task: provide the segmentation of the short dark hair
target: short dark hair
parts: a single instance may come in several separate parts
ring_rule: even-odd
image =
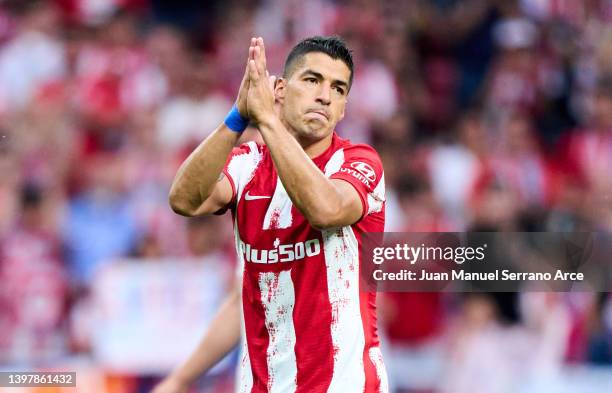
[[[313,36],[305,39],[296,44],[289,53],[285,61],[283,72],[283,77],[288,78],[293,71],[295,64],[305,55],[312,52],[320,52],[325,54],[336,60],[340,60],[344,62],[350,70],[349,90],[352,84],[354,67],[353,64],[352,51],[348,49],[344,41],[339,36]]]

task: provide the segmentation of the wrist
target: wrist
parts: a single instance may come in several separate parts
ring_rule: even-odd
[[[261,132],[261,128],[267,129],[271,129],[275,128],[275,126],[279,121],[278,117],[275,113],[271,113],[266,115],[261,116],[258,120],[258,124]]]
[[[232,131],[238,133],[242,133],[247,127],[249,123],[249,119],[241,115],[236,105],[234,104],[225,119],[224,124]]]

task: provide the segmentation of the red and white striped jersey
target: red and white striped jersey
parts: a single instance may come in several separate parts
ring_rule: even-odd
[[[252,142],[235,149],[223,170],[233,186],[233,197],[229,207],[233,215],[237,250],[243,271],[242,310],[243,345],[237,388],[237,392],[294,392],[315,393],[320,392],[359,393],[387,392],[387,380],[377,335],[375,293],[360,291],[359,268],[359,246],[363,232],[383,232],[384,226],[385,189],[382,165],[376,152],[370,146],[353,144],[334,134],[330,148],[312,160],[328,178],[346,180],[357,190],[363,205],[363,216],[357,223],[345,227],[323,231],[313,228],[292,202],[279,178],[268,149]]]

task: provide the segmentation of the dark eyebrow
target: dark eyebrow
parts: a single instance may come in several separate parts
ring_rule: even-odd
[[[302,76],[311,75],[320,80],[324,79],[323,75],[320,73],[310,69],[307,69],[301,73]],[[334,80],[331,82],[337,86],[340,86],[348,89],[348,83],[344,81],[340,80]]]

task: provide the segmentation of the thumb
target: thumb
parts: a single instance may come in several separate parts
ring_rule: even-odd
[[[255,61],[255,60],[250,59],[248,63],[249,75],[250,82],[256,85],[259,79],[259,75]]]
[[[247,91],[249,87],[249,66],[247,61],[245,68],[245,71],[242,79],[241,82],[239,90],[239,94],[240,94]]]

